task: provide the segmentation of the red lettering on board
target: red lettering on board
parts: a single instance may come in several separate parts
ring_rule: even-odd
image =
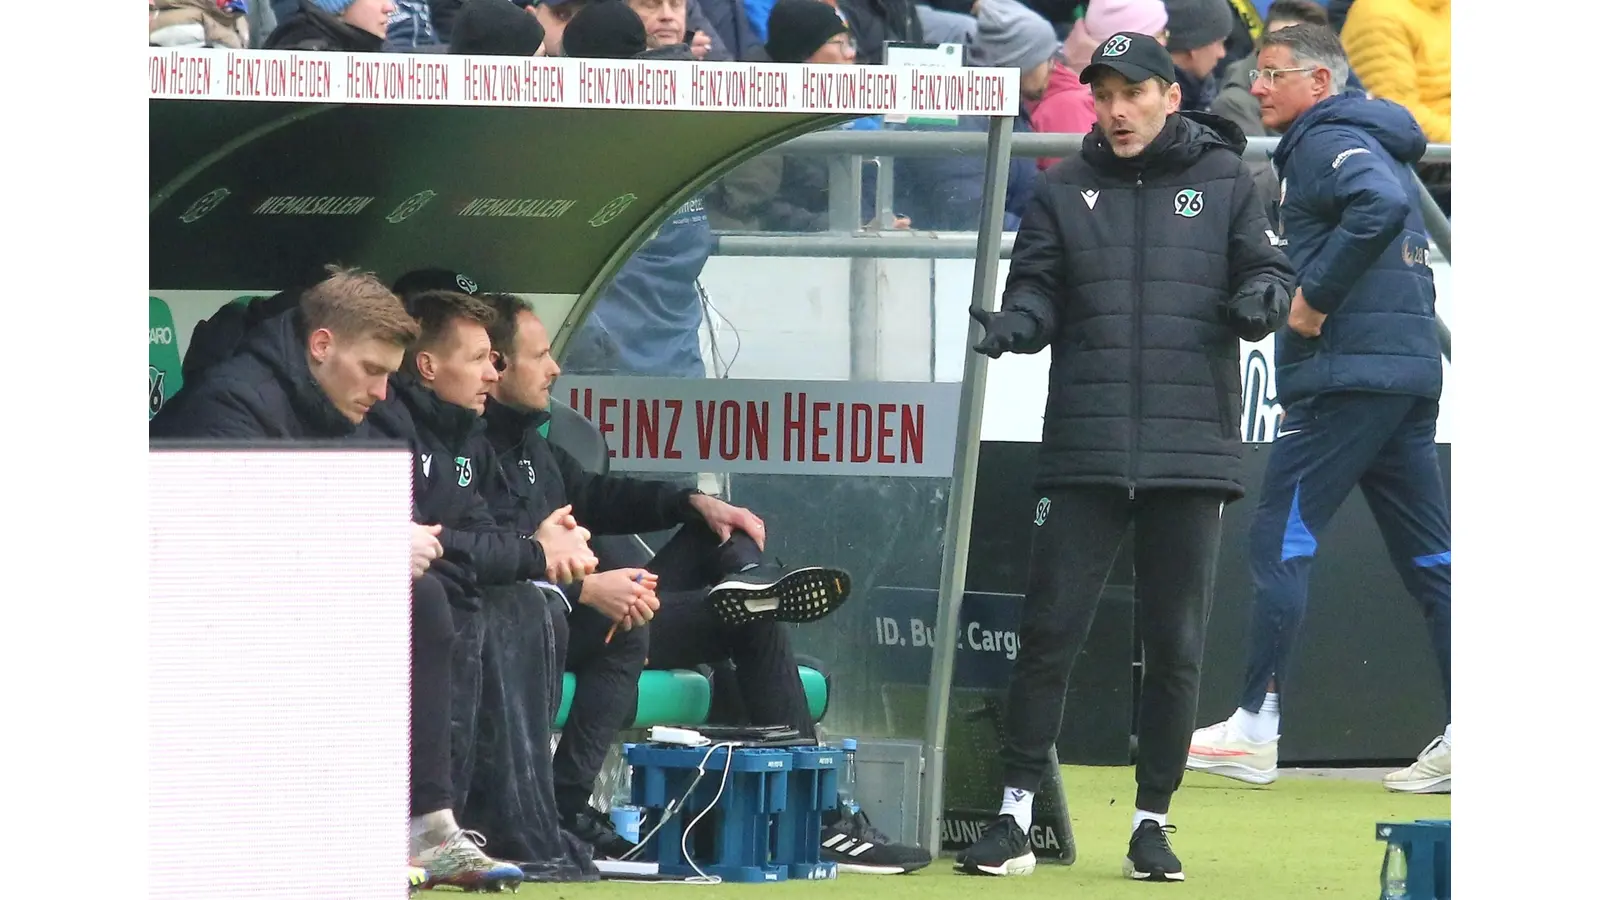
[[[683,401],[676,399],[669,399],[664,402],[671,414],[671,420],[668,429],[668,437],[666,449],[662,458],[675,460],[682,458],[682,453],[676,446],[676,441],[683,405]]]

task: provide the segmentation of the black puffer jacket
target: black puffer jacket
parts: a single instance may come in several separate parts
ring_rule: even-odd
[[[313,377],[306,356],[306,333],[300,311],[296,307],[256,324],[244,336],[238,351],[203,369],[196,381],[190,381],[148,424],[151,439],[288,440],[395,440],[415,448],[414,427],[407,412],[391,399],[375,407],[364,422],[356,424],[337,409]],[[480,594],[469,553],[458,547],[432,563],[430,571],[441,578],[451,604],[469,610],[478,608]],[[422,515],[413,496],[413,521],[430,523],[438,520]],[[419,484],[414,464],[413,485]]]
[[[1080,484],[1114,485],[1128,489],[1207,488],[1242,497],[1238,338],[1224,321],[1218,306],[1252,280],[1274,281],[1287,291],[1292,277],[1288,259],[1274,247],[1250,170],[1240,156],[1246,142],[1232,123],[1203,113],[1173,115],[1145,153],[1130,161],[1115,157],[1098,125],[1086,136],[1081,154],[1056,164],[1041,179],[1016,239],[1002,306],[1027,313],[1041,325],[1037,339],[1019,353],[1051,348],[1050,384],[1035,485],[1040,490]]]
[[[411,378],[399,374],[390,380],[399,408],[373,409],[372,423],[382,432],[402,429],[407,418],[416,433],[417,466],[414,471],[416,503],[423,522],[443,525],[440,540],[447,552],[456,551],[469,556],[479,584],[492,586],[545,577],[546,563],[542,547],[534,540],[496,523],[484,498],[497,490],[492,483],[500,474],[481,419],[473,410],[451,404]]]
[[[151,438],[278,439],[340,439],[356,434],[357,425],[341,413],[313,378],[306,358],[304,326],[297,307],[261,322],[244,334],[238,350],[194,373],[199,377],[187,383],[148,424]]]

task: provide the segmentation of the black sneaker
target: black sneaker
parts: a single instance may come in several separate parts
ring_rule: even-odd
[[[609,816],[587,806],[576,815],[562,822],[562,827],[574,836],[592,846],[597,859],[619,860],[635,849],[636,845],[619,834],[612,825]]]
[[[1143,820],[1136,829],[1130,841],[1128,853],[1123,866],[1125,876],[1135,880],[1154,882],[1185,881],[1181,863],[1175,855],[1167,838],[1167,834],[1175,832],[1175,826],[1158,824],[1151,820]]]
[[[821,861],[836,863],[841,873],[884,875],[903,874],[916,871],[930,865],[932,856],[929,851],[912,845],[896,844],[884,833],[872,826],[865,813],[859,811],[823,828],[821,843]]]
[[[776,565],[762,564],[741,572],[728,575],[710,591],[708,601],[727,625],[737,626],[763,620],[775,620],[790,623],[807,623],[823,618],[838,608],[850,595],[850,576],[844,570],[821,567],[807,567],[788,570]]]
[[[975,875],[1010,876],[1031,874],[1036,866],[1036,860],[1028,837],[1011,815],[1006,814],[998,817],[987,827],[977,842],[956,856],[956,870],[966,874]]]

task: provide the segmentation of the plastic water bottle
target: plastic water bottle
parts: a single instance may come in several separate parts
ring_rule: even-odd
[[[1388,844],[1382,871],[1382,887],[1381,900],[1407,900],[1407,869],[1406,856],[1402,845],[1393,843]]]
[[[854,796],[854,791],[856,784],[856,767],[855,756],[858,742],[850,737],[840,740],[840,746],[843,753],[843,760],[838,779],[838,792],[840,813],[847,817],[853,816],[860,808]]]
[[[642,814],[641,808],[633,805],[631,778],[632,767],[624,759],[614,784],[610,807],[610,816],[613,826],[619,835],[633,843],[637,843],[639,839]]]

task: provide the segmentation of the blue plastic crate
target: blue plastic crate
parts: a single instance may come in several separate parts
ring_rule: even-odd
[[[1408,823],[1378,823],[1376,831],[1377,839],[1402,848],[1406,859],[1406,900],[1448,900],[1450,893],[1450,819],[1439,820],[1420,820]]]
[[[820,860],[822,813],[837,806],[839,772],[843,762],[843,750],[831,747],[790,747],[793,756],[786,809],[778,816],[775,861],[788,867],[789,878],[793,880],[825,880],[837,878],[837,864]]]
[[[693,857],[702,872],[732,882],[771,882],[788,880],[789,865],[774,861],[773,842],[778,817],[786,810],[793,755],[788,749],[740,748],[733,750],[726,786],[714,809],[699,821],[690,837],[690,857],[702,833],[710,833],[711,858]],[[646,810],[640,833],[649,835],[670,805],[687,796],[681,807],[644,846],[641,857],[658,863],[660,872],[669,875],[697,874],[683,850],[683,831],[716,799],[731,752],[726,748],[708,749],[639,744],[626,747],[626,759],[633,768],[632,784],[634,804]],[[688,791],[704,761],[705,774],[692,793]]]

